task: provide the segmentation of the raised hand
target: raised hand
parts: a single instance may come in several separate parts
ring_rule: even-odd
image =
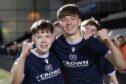
[[[31,50],[33,46],[33,42],[28,42],[27,40],[23,42],[23,46],[21,54],[21,56],[26,57],[27,57]]]
[[[111,40],[109,36],[108,30],[106,29],[103,29],[99,30],[96,34],[97,38],[101,40],[102,42],[106,42],[107,40]]]

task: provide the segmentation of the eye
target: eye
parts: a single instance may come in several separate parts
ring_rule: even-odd
[[[92,32],[98,32],[96,30],[92,29]]]
[[[74,20],[76,19],[76,16],[72,16],[71,19]]]
[[[40,39],[42,37],[40,36],[34,36],[38,39]]]
[[[51,38],[51,36],[49,35],[47,35],[46,38]]]
[[[85,26],[83,27],[86,29],[91,29],[89,27]]]
[[[66,18],[62,18],[61,21],[66,21]]]

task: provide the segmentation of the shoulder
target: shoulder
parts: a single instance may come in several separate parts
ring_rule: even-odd
[[[58,42],[65,39],[63,35],[60,36],[55,39],[56,42]]]
[[[53,46],[61,45],[65,45],[66,43],[65,37],[62,35],[56,39],[55,40],[53,44]]]

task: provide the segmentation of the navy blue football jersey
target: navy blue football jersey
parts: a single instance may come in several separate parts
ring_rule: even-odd
[[[34,55],[36,54],[30,53],[25,62],[25,71],[24,69],[25,76],[23,81],[22,84],[63,84],[63,78],[61,70],[60,64],[57,58],[53,52],[50,52],[48,58],[41,58]]]
[[[66,79],[66,84],[102,84],[103,80],[103,78],[96,65],[97,65],[98,59],[99,58],[101,57],[99,56],[103,56],[108,52],[108,48],[96,38],[94,38],[92,37],[87,40],[82,39],[81,41],[75,44],[69,44],[65,39],[63,35],[60,37],[56,40],[55,40],[53,48],[55,49],[57,56],[59,56],[60,59],[63,65],[63,69]]]

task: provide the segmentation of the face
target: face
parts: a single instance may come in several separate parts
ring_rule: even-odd
[[[63,34],[63,32],[61,28],[60,27],[56,27],[55,26],[54,31],[55,36],[59,36]]]
[[[119,47],[125,43],[125,39],[121,37],[118,37],[115,41],[116,45],[119,46]]]
[[[87,25],[86,27],[85,25],[85,31],[91,31],[91,33],[95,34],[97,32],[97,28],[95,26],[91,25]]]
[[[117,38],[115,41],[114,39],[114,43],[116,44],[116,46],[120,47],[120,42]]]
[[[68,16],[62,17],[64,18],[59,19],[59,22],[64,33],[65,34],[70,36],[71,35],[75,35],[80,29],[79,28],[81,21],[78,15],[76,14],[74,15]]]
[[[53,35],[49,32],[42,32],[40,31],[33,36],[34,40],[36,46],[37,52],[41,54],[41,53],[45,53],[48,52],[48,51],[52,44],[53,40]]]

